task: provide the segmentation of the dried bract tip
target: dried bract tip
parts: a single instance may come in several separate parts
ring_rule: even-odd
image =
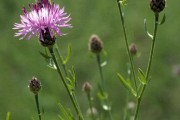
[[[133,43],[129,46],[129,50],[132,55],[136,55],[137,51],[137,48],[135,43]]]
[[[33,77],[29,82],[29,86],[28,86],[31,91],[35,94],[39,94],[37,93],[39,92],[41,88],[41,84],[40,81],[38,81],[36,77]]]
[[[162,11],[163,11],[163,10],[165,7],[166,1],[164,0],[150,0],[150,7],[153,12],[158,13]]]
[[[83,85],[82,90],[83,88],[83,91],[87,92],[85,93],[90,93],[90,92],[92,88],[91,84],[89,82],[85,82]]]
[[[89,43],[89,50],[94,53],[98,54],[102,51],[103,47],[103,44],[100,38],[96,35],[92,35],[90,38]]]

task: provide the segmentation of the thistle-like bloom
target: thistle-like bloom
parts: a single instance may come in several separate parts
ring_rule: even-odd
[[[60,36],[64,35],[66,35],[61,32],[61,28],[70,28],[71,26],[72,25],[68,23],[70,20],[71,19],[69,15],[66,15],[68,14],[64,12],[64,6],[61,10],[59,6],[53,3],[51,3],[47,0],[38,0],[38,2],[32,5],[29,5],[30,9],[29,13],[26,8],[23,8],[23,15],[20,15],[21,21],[21,23],[15,23],[13,29],[17,29],[19,31],[14,35],[22,37],[20,39],[27,37],[27,39],[29,39],[33,36],[38,36],[41,42],[44,41],[48,42],[47,41],[46,39],[50,38],[52,39],[56,37],[54,35],[56,34]]]

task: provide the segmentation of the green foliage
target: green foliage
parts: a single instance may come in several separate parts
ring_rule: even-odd
[[[68,110],[64,107],[63,106],[60,102],[59,104],[59,108],[61,112],[60,115],[58,115],[59,120],[75,120],[75,119],[70,111],[71,110]]]
[[[72,52],[71,45],[69,43],[68,48],[68,53],[66,58],[64,58],[61,54],[60,57],[61,59],[63,64],[66,65],[68,62],[71,56]],[[57,44],[55,49],[58,54],[58,47]]]
[[[147,35],[153,40],[153,35],[149,33],[147,28],[146,19],[144,19],[144,28]]]
[[[160,23],[159,24],[161,25],[165,23],[166,19],[166,15],[164,14],[162,19]]]
[[[133,87],[132,86],[130,81],[129,80],[125,80],[123,76],[119,73],[118,72],[118,77],[119,79],[127,90],[129,90],[130,94],[131,92],[133,96],[134,95],[136,98],[137,94]]]
[[[12,0],[0,0],[0,14],[2,15],[0,21],[1,25],[0,29],[1,35],[0,53],[1,57],[0,62],[1,66],[0,71],[1,75],[0,82],[1,82],[0,91],[3,96],[0,101],[0,119],[5,119],[6,111],[11,111],[11,117],[15,120],[26,120],[31,119],[31,116],[37,114],[34,110],[34,103],[27,87],[28,80],[34,75],[38,77],[42,82],[43,88],[40,96],[45,110],[45,114],[44,116],[46,120],[57,120],[56,103],[67,99],[67,95],[62,86],[59,86],[59,83],[57,79],[57,74],[47,69],[46,64],[38,52],[44,50],[38,42],[38,39],[34,38],[28,41],[24,40],[20,41],[14,37],[14,31],[12,27],[14,23],[19,21],[19,15],[22,14],[21,10],[22,6],[28,6],[29,3],[34,2],[33,0],[22,1]],[[71,15],[73,28],[68,31],[68,35],[56,38],[60,43],[62,54],[67,53],[67,46],[70,42],[72,45],[72,52],[71,59],[69,62],[74,64],[76,68],[77,78],[77,85],[78,99],[85,114],[87,106],[87,102],[81,90],[81,85],[84,80],[87,80],[91,82],[93,86],[93,95],[97,89],[96,84],[99,77],[95,68],[96,66],[93,59],[89,57],[87,45],[89,37],[92,33],[96,33],[101,36],[108,53],[108,64],[103,71],[106,77],[107,88],[112,104],[114,120],[119,120],[120,115],[119,110],[121,110],[124,103],[123,99],[125,92],[114,73],[121,69],[126,69],[126,62],[128,61],[124,45],[119,15],[115,1],[104,1],[102,6],[102,1],[88,0],[78,0],[74,1],[70,0],[52,0],[52,2],[58,3],[66,9]],[[146,106],[141,106],[142,110],[141,117],[142,120],[162,120],[166,119],[171,120],[179,120],[180,107],[179,103],[180,99],[179,93],[180,89],[179,85],[180,83],[179,76],[174,73],[174,66],[178,66],[180,57],[179,54],[179,25],[180,17],[178,16],[179,12],[179,0],[174,0],[172,1],[168,1],[167,9],[165,10],[168,23],[160,27],[156,50],[154,57],[153,68],[151,72],[153,80],[147,90],[145,99],[143,101]],[[147,56],[149,52],[148,46],[150,42],[144,33],[143,19],[147,18],[148,22],[147,26],[149,31],[152,31],[154,20],[153,13],[149,10],[148,1],[134,1],[129,0],[126,9],[127,30],[132,30],[128,34],[129,42],[136,42],[138,46],[138,50],[141,54],[139,58],[134,58],[135,62],[140,65],[140,68],[144,69],[146,64],[142,61],[147,61]],[[70,105],[69,101],[65,101],[63,105]],[[95,106],[98,106],[98,102],[94,101]],[[67,33],[67,29],[63,31]]]
[[[107,111],[111,110],[111,106],[107,104],[106,99],[107,101],[108,97],[107,93],[103,91],[101,86],[99,84],[98,86],[98,91],[97,95],[100,102],[101,106],[103,109],[103,110]]]
[[[77,81],[76,80],[76,74],[75,69],[72,65],[72,67],[69,71],[70,76],[68,77],[66,77],[67,83],[68,83],[68,87],[71,91],[72,92],[76,91],[75,90]]]
[[[140,77],[138,78],[142,85],[143,83],[143,85],[147,84],[147,81],[144,73],[139,67],[138,72]]]
[[[6,120],[10,120],[10,112],[7,112],[6,119]]]

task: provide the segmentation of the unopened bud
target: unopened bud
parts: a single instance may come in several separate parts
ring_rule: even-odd
[[[132,55],[136,55],[137,51],[137,48],[135,43],[133,43],[129,46],[129,50]]]
[[[91,84],[89,82],[85,82],[83,85],[82,90],[83,88],[83,91],[87,92],[85,93],[90,93],[90,92],[92,88]]]
[[[38,94],[38,92],[39,92],[41,88],[41,85],[40,81],[38,81],[36,77],[33,77],[29,82],[29,86],[28,86],[32,93],[33,91],[34,94]]]
[[[163,10],[165,7],[166,1],[164,0],[150,0],[150,7],[153,12],[158,13],[162,11],[163,11]]]
[[[100,38],[96,35],[92,35],[90,38],[89,43],[89,50],[92,52],[97,54],[101,52],[103,48],[103,43]]]

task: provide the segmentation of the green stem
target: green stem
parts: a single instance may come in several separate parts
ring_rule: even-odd
[[[53,49],[53,45],[52,47],[49,47],[49,50],[51,54],[52,58],[53,59],[55,64],[57,68],[57,70],[60,76],[65,87],[67,92],[68,92],[69,98],[70,96],[71,102],[72,102],[77,114],[78,114],[79,120],[84,120],[84,119],[80,110],[80,108],[77,104],[76,98],[75,98],[73,93],[72,93],[68,87],[68,86],[63,75],[57,62],[57,60],[54,53]]]
[[[41,114],[39,106],[38,94],[35,94],[35,98],[37,110],[39,118],[39,120],[41,120]]]
[[[124,17],[122,12],[120,0],[117,0],[117,2],[118,6],[121,19],[122,27],[123,27],[123,31],[125,39],[126,48],[128,53],[129,60],[131,65],[131,69],[133,76],[134,84],[137,95],[138,94],[137,91],[138,93],[137,86],[136,79],[134,66],[133,62],[132,57],[129,50],[129,46],[127,38],[125,26],[124,21]]]
[[[101,83],[103,92],[104,90],[105,92],[105,82],[103,76],[102,68],[101,65],[100,54],[97,54],[96,58],[97,56],[97,59],[98,67],[100,75]]]
[[[152,64],[153,57],[155,45],[156,38],[158,26],[159,22],[158,24],[159,14],[157,13],[155,13],[155,26],[154,30],[153,39],[151,47],[150,55],[148,63],[148,65],[146,73],[146,79],[148,82],[150,71]],[[141,102],[143,94],[146,88],[147,84],[144,84],[141,91],[139,96],[137,100],[137,104],[136,109],[134,120],[137,120],[137,118]]]
[[[64,64],[61,56],[61,53],[56,43],[56,48],[55,49],[58,54],[58,56],[62,65],[64,72],[66,76],[67,78],[68,76],[66,66],[66,64]],[[76,104],[76,105],[80,111],[79,103],[78,105],[77,99],[75,93],[72,93],[73,98]]]
[[[108,113],[110,120],[112,120],[112,117],[111,110],[109,102],[107,92],[106,94],[105,82],[103,76],[103,74],[101,64],[100,54],[97,54],[97,61],[100,75],[101,81],[101,83],[103,94],[105,93],[105,102],[107,106],[108,104]]]
[[[90,93],[87,93],[87,96],[90,109],[92,118],[92,120],[95,120],[95,118],[93,110],[91,97]]]

